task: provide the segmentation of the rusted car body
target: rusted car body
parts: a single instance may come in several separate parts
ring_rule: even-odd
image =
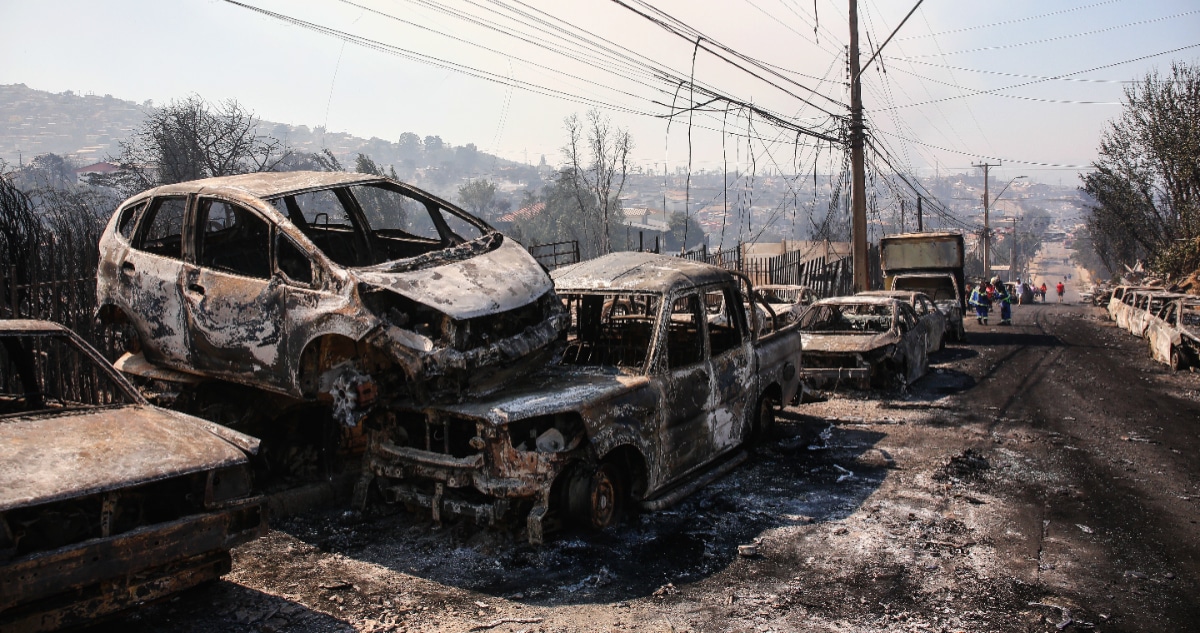
[[[927,331],[910,305],[892,297],[850,296],[823,299],[812,305],[802,316],[799,323],[803,338],[804,366],[802,373],[806,382],[815,387],[838,387],[843,385],[863,389],[872,387],[901,388],[923,376],[928,368]]]
[[[1134,293],[1139,291],[1156,290],[1156,288],[1141,286],[1122,285],[1115,287],[1107,305],[1108,312],[1110,319],[1123,329],[1127,328],[1127,323],[1126,319],[1129,307],[1132,303]]]
[[[1149,319],[1146,335],[1148,339],[1152,357],[1157,361],[1167,364],[1170,369],[1175,371],[1191,366],[1196,366],[1200,359],[1200,298],[1193,296],[1181,296],[1165,303],[1156,314]]]
[[[523,248],[464,211],[428,193],[390,179],[362,174],[319,172],[245,174],[163,186],[131,198],[118,207],[101,238],[97,290],[100,319],[131,324],[146,362],[123,362],[129,368],[152,367],[230,381],[299,398],[330,398],[341,421],[351,425],[369,409],[376,393],[404,391],[419,399],[452,399],[490,391],[529,368],[539,366],[566,325],[562,304],[556,297],[549,276]]]
[[[625,503],[639,503],[648,510],[663,507],[737,463],[737,449],[752,437],[770,430],[777,406],[793,400],[799,387],[800,335],[793,325],[759,338],[743,307],[751,289],[748,279],[717,267],[681,259],[641,253],[617,253],[553,271],[556,285],[572,321],[560,356],[542,371],[492,397],[454,404],[405,409],[401,404],[365,422],[373,430],[366,473],[387,500],[430,508],[436,518],[447,512],[489,522],[523,517],[530,542],[541,543],[547,526],[568,520],[602,529],[619,521]],[[722,324],[710,319],[706,307],[721,304],[728,311]]]
[[[944,349],[949,328],[947,318],[930,298],[922,292],[908,291],[882,290],[880,291],[868,291],[857,293],[857,296],[866,296],[889,297],[900,300],[912,307],[917,315],[920,323],[926,332],[927,352],[931,354]]]
[[[780,327],[795,322],[807,307],[816,301],[817,297],[811,289],[805,286],[781,284],[766,284],[755,287],[760,297],[760,304],[774,316],[776,325]]]
[[[1147,328],[1152,317],[1160,312],[1164,306],[1172,300],[1186,296],[1178,293],[1165,292],[1161,290],[1150,292],[1138,292],[1133,307],[1128,317],[1128,329],[1132,335],[1144,338],[1147,336]]]
[[[265,507],[260,496],[252,496],[247,454],[257,451],[256,439],[184,414],[151,406],[87,344],[63,327],[42,321],[0,320],[0,631],[44,631],[77,624],[220,577],[230,569],[229,549],[265,533]]]

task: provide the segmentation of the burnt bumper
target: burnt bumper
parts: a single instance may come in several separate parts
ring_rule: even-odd
[[[27,555],[0,565],[0,631],[48,631],[93,620],[143,602],[155,600],[219,577],[231,569],[229,549],[266,534],[266,508],[262,499],[257,497],[228,504],[217,510],[135,530],[111,537],[95,539],[51,551]]]
[[[405,504],[428,509],[434,521],[440,521],[444,514],[469,518],[478,523],[497,524],[507,519],[514,505],[523,502],[534,506],[526,518],[529,539],[532,544],[543,543],[543,520],[548,510],[551,485],[568,463],[568,454],[522,451],[490,444],[486,460],[483,452],[464,457],[457,457],[376,440],[371,443],[364,464],[364,477],[374,480],[387,502]]]
[[[802,372],[802,378],[807,384],[816,388],[847,386],[860,389],[866,389],[870,387],[872,373],[870,367],[857,367],[853,368],[805,368]]]

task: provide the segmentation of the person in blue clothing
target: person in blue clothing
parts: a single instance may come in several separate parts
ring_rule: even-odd
[[[1013,298],[1006,285],[996,276],[992,281],[996,289],[996,300],[999,301],[1001,310],[1001,318],[1000,325],[1011,325],[1011,306]]]
[[[972,292],[969,300],[969,304],[974,307],[978,323],[982,325],[987,325],[988,314],[992,304],[992,300],[984,283],[979,283]]]

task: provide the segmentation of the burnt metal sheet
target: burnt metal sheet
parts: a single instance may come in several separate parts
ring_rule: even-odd
[[[176,564],[176,573],[187,566],[179,564],[191,558],[215,552],[223,552],[266,533],[265,505],[261,496],[229,504],[222,509],[186,517],[166,523],[148,526],[107,538],[94,539],[48,552],[32,554],[9,561],[0,567],[0,612],[21,604],[106,583],[135,583],[139,575],[153,576],[153,570]],[[108,600],[119,599],[120,592],[106,591],[92,615],[99,615],[121,607],[107,608]]]
[[[429,410],[439,410],[475,419],[484,420],[493,425],[503,425],[510,421],[565,411],[578,411],[586,409],[618,393],[646,385],[651,381],[647,376],[629,375],[606,370],[572,369],[554,367],[506,390],[489,400],[474,400],[456,404],[440,405]]]
[[[66,332],[70,330],[59,324],[48,321],[28,319],[0,319],[0,332],[37,333],[56,334]]]
[[[127,352],[114,362],[114,368],[121,372],[153,380],[160,380],[185,384],[195,384],[203,380],[202,376],[157,366],[147,361],[143,353],[139,352],[135,354]]]
[[[382,273],[367,269],[358,269],[353,273],[366,283],[390,290],[443,312],[455,319],[461,320],[508,311],[524,306],[538,299],[552,288],[552,283],[542,270],[528,265],[528,255],[521,246],[510,240],[503,240],[499,248],[465,260],[447,263],[439,266],[397,273]]]
[[[802,344],[804,352],[830,352],[863,353],[900,342],[900,336],[894,328],[888,332],[873,334],[818,334],[806,332],[802,333]]]
[[[4,420],[0,425],[0,511],[105,491],[246,462],[246,457],[242,450],[215,435],[206,424],[193,418],[146,405],[135,405],[62,412]]]
[[[669,293],[678,288],[696,286],[727,281],[730,273],[712,265],[679,258],[648,253],[630,252],[619,252],[557,269],[551,273],[556,287],[560,293],[584,291],[608,291]]]

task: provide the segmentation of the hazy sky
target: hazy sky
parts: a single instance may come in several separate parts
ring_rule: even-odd
[[[702,104],[691,120],[691,163],[694,169],[777,167],[788,173],[837,170],[842,153],[783,129],[739,106],[676,88],[694,70],[696,82],[740,104],[750,103],[818,132],[830,132],[846,111],[847,1],[813,0],[483,0],[358,0],[354,2],[281,0],[59,1],[0,0],[0,84],[21,83],[40,90],[92,93],[160,104],[193,93],[212,101],[234,98],[264,119],[394,140],[408,130],[520,160],[562,162],[563,117],[600,105],[616,124],[633,132],[636,164],[651,171],[688,166],[689,122],[686,112],[667,124],[672,105]],[[1026,174],[1035,181],[1074,183],[1079,167],[1092,161],[1104,123],[1118,115],[1124,86],[1154,69],[1168,70],[1172,61],[1200,62],[1200,0],[926,0],[864,75],[864,101],[872,134],[897,169],[928,175],[936,169],[960,171],[978,162],[1001,163],[996,179]],[[911,9],[916,0],[861,0],[859,17],[864,62]],[[741,68],[713,55],[723,47],[757,63],[737,60]],[[675,26],[673,34],[628,7]]]

